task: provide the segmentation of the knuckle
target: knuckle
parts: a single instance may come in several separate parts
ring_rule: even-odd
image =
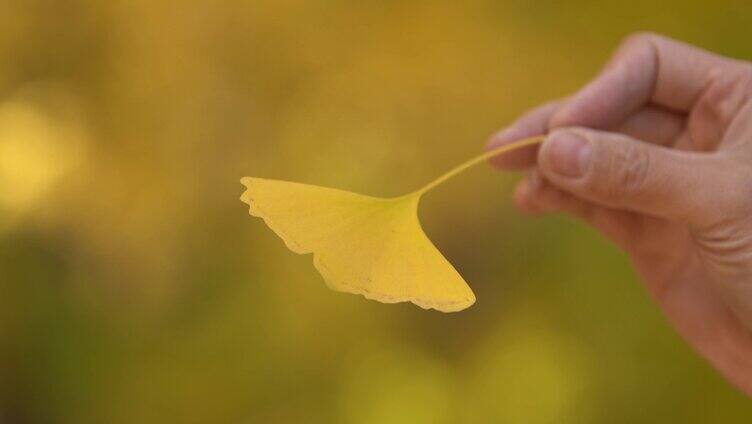
[[[642,192],[646,183],[649,174],[650,156],[647,149],[641,147],[633,143],[626,143],[623,148],[616,150],[611,159],[609,173],[613,181],[613,185],[623,194],[634,195]]]
[[[693,118],[689,123],[689,129],[693,135],[692,140],[695,147],[699,150],[711,150],[719,145],[725,135],[733,137],[732,133],[727,133],[726,129],[731,127],[738,117],[745,119],[743,113],[752,98],[752,66],[741,66],[736,69],[718,65],[708,71],[707,81],[705,90],[693,107]]]
[[[653,42],[660,36],[654,33],[646,31],[639,31],[630,34],[623,38],[620,43],[621,49],[636,48],[652,48]]]
[[[658,62],[658,47],[660,36],[652,33],[644,32],[638,32],[625,37],[607,65],[606,69],[620,66],[624,68],[626,72],[634,74],[633,77],[644,73],[646,68],[651,69],[653,73],[657,72]]]
[[[707,87],[704,94],[698,101],[696,107],[699,108],[709,105],[717,109],[717,113],[724,115],[736,110],[747,100],[752,92],[752,65],[731,69],[719,65],[714,67],[709,70]]]

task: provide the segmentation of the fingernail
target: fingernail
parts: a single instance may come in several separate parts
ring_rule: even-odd
[[[553,171],[563,176],[572,178],[584,175],[588,167],[591,158],[592,148],[589,142],[581,136],[570,132],[555,133],[549,143],[551,144],[548,149],[549,160]]]

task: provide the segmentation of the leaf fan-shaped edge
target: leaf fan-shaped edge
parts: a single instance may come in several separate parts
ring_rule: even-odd
[[[297,254],[313,254],[312,260],[314,267],[323,278],[325,283],[331,290],[363,296],[367,299],[389,304],[409,302],[426,310],[432,309],[442,312],[457,312],[465,309],[473,305],[476,299],[472,289],[468,287],[472,297],[461,301],[447,302],[439,302],[427,301],[410,296],[406,297],[398,297],[376,293],[354,285],[336,281],[332,276],[321,256],[314,251],[306,250],[284,232],[259,206],[254,200],[251,185],[254,178],[250,177],[244,177],[240,181],[246,189],[241,195],[240,200],[249,206],[249,215],[262,219],[269,228],[282,239],[288,249]],[[425,236],[433,248],[438,250],[431,240]],[[454,266],[447,260],[447,264],[452,267]],[[416,193],[417,198],[421,195]]]

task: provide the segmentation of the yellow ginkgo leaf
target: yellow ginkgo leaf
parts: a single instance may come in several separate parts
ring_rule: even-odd
[[[444,312],[460,311],[475,303],[475,296],[461,276],[436,248],[425,234],[418,219],[418,205],[423,194],[457,174],[495,155],[540,142],[543,138],[535,137],[506,145],[477,157],[453,169],[419,190],[397,198],[378,198],[335,189],[297,183],[248,177],[242,178],[241,183],[247,187],[240,200],[250,205],[250,214],[264,219],[268,226],[283,239],[290,250],[300,254],[313,253],[315,266],[331,289],[358,294],[381,302],[392,303],[408,301],[426,309],[432,308]]]

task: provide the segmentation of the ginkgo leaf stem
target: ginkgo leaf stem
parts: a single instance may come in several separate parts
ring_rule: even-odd
[[[433,244],[421,227],[418,212],[421,195],[466,170],[497,155],[542,142],[544,137],[540,136],[512,142],[482,154],[450,170],[421,189],[404,196],[393,198],[372,197],[341,190],[283,181],[246,177],[241,180],[246,189],[241,198],[248,205],[250,214],[263,219],[270,228],[282,238],[289,249],[300,254],[312,253],[314,265],[331,289],[362,295],[367,298],[389,303],[409,301],[423,308],[451,312],[463,310],[475,302],[475,295],[462,277]]]
[[[486,161],[491,158],[505,153],[525,147],[541,143],[545,138],[545,136],[536,136],[509,143],[482,154],[463,163],[450,170],[410,195],[420,196],[453,177],[478,164]]]

